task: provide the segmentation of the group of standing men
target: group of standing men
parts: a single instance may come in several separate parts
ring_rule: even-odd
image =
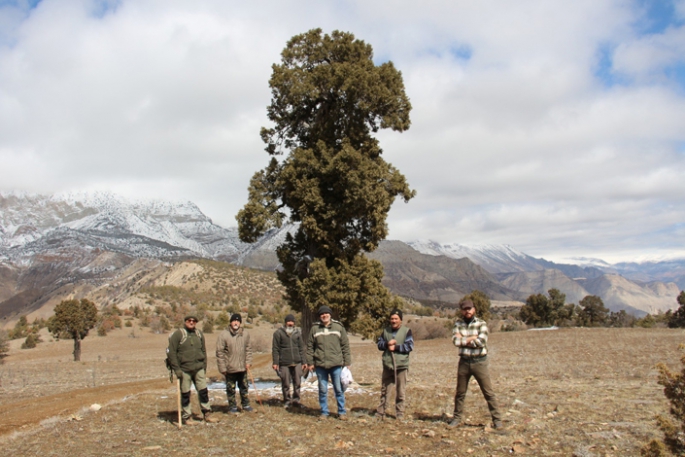
[[[351,366],[351,354],[348,336],[343,325],[332,319],[332,311],[327,305],[318,309],[319,320],[312,327],[305,342],[299,328],[295,327],[295,318],[291,313],[285,317],[285,325],[274,332],[272,344],[272,367],[280,376],[285,407],[297,407],[301,405],[300,389],[302,374],[315,370],[318,380],[318,397],[321,410],[320,421],[329,418],[328,397],[328,384],[330,379],[335,395],[338,415],[341,420],[347,420],[344,391],[341,377],[343,368]],[[462,425],[464,401],[471,376],[475,377],[487,402],[495,430],[503,427],[489,373],[487,357],[488,328],[485,322],[476,316],[473,302],[467,299],[459,303],[462,318],[456,322],[452,338],[453,344],[459,348],[459,361],[455,399],[454,416],[450,426]],[[197,317],[190,315],[185,318],[185,327],[172,333],[169,338],[168,356],[171,367],[181,382],[182,420],[187,424],[194,424],[190,406],[190,384],[195,383],[204,420],[208,422],[218,422],[211,414],[205,375],[207,360],[204,335],[196,329]],[[402,310],[394,309],[389,314],[389,324],[378,338],[377,346],[382,354],[381,398],[375,414],[380,420],[385,417],[390,385],[395,385],[395,417],[400,420],[404,419],[407,376],[409,365],[409,354],[414,350],[414,341],[411,329],[402,324]],[[229,327],[218,336],[216,353],[219,370],[225,378],[229,412],[237,414],[236,387],[240,390],[242,411],[250,411],[247,376],[252,363],[252,355],[249,333],[243,330],[241,314],[232,314]]]

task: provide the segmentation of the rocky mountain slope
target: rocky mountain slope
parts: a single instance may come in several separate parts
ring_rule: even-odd
[[[293,227],[272,230],[256,243],[250,245],[240,242],[235,228],[227,229],[216,225],[191,202],[130,201],[112,194],[98,193],[87,195],[44,196],[17,194],[0,194],[0,318],[15,314],[21,310],[32,310],[54,302],[53,298],[76,293],[91,293],[114,281],[131,289],[136,287],[133,278],[155,268],[167,268],[170,263],[188,259],[208,259],[226,261],[252,268],[272,270],[278,266],[275,249]],[[453,303],[474,289],[482,290],[495,300],[523,300],[532,293],[545,293],[552,287],[566,293],[568,302],[577,302],[587,294],[598,294],[612,310],[625,309],[641,314],[677,307],[678,285],[654,280],[663,277],[676,280],[682,272],[678,263],[668,266],[650,265],[642,273],[638,264],[619,265],[607,273],[608,266],[584,266],[557,264],[529,256],[508,246],[468,247],[456,244],[441,245],[431,241],[385,241],[370,256],[382,262],[386,273],[384,283],[395,293],[418,299]],[[644,281],[632,281],[615,273],[619,267],[641,277]]]

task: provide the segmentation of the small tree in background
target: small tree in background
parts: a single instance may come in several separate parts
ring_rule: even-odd
[[[6,331],[2,330],[0,330],[0,364],[4,363],[4,358],[8,356],[9,350],[9,339]]]
[[[579,306],[582,308],[578,313],[577,320],[579,326],[594,327],[603,326],[606,322],[608,317],[609,311],[604,305],[600,297],[591,295],[585,297],[579,302]]]
[[[474,290],[469,294],[465,296],[460,300],[459,304],[463,303],[464,301],[469,299],[473,302],[476,309],[476,316],[485,321],[490,320],[491,316],[490,308],[491,304],[490,300],[487,295],[483,292],[479,290]]]
[[[36,347],[38,343],[42,342],[41,338],[40,337],[37,333],[30,333],[22,344],[21,349],[31,349]]]
[[[664,439],[661,441],[654,439],[642,449],[642,455],[648,457],[657,457],[667,455],[666,449],[675,455],[685,455],[685,354],[681,358],[681,363],[683,367],[680,373],[672,372],[662,363],[657,365],[659,372],[658,383],[664,387],[664,394],[670,403],[670,414],[675,420],[661,415],[657,416],[657,424],[659,428],[664,434]],[[685,349],[685,345],[681,344],[679,348],[682,353]]]
[[[63,301],[55,307],[55,315],[48,322],[48,329],[57,339],[63,334],[68,334],[74,341],[74,361],[80,361],[81,349],[81,340],[87,336],[90,329],[94,328],[97,322],[97,309],[94,303],[86,299],[77,300],[73,299]]]
[[[685,327],[685,291],[681,291],[678,297],[677,296],[677,301],[680,306],[670,317],[668,324],[669,328],[681,328]]]
[[[542,327],[554,325],[558,325],[560,321],[566,319],[569,309],[564,307],[566,296],[557,289],[553,288],[548,291],[549,298],[542,294],[537,294],[531,295],[527,298],[526,303],[521,309],[519,313],[519,319],[527,324],[536,327]]]

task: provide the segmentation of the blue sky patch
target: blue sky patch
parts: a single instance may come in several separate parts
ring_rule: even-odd
[[[640,34],[649,35],[662,33],[671,26],[678,26],[683,25],[683,21],[677,18],[673,0],[638,0],[637,4],[642,12],[635,24],[636,31]]]

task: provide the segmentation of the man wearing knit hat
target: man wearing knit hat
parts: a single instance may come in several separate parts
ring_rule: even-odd
[[[345,405],[345,397],[341,382],[341,374],[343,366],[349,367],[351,363],[351,355],[349,341],[344,326],[331,318],[332,310],[327,306],[321,306],[318,311],[320,320],[312,326],[308,338],[306,359],[310,370],[315,370],[318,379],[319,395],[319,401],[321,409],[320,419],[327,419],[329,415],[327,398],[329,376],[333,385],[338,409],[339,420],[347,420]]]
[[[305,357],[305,347],[303,338],[299,327],[295,327],[295,316],[289,313],[285,318],[285,325],[274,332],[272,344],[272,367],[278,374],[281,380],[284,405],[286,408],[290,406],[296,407],[300,407],[300,388],[302,372],[306,366]],[[293,385],[293,392],[291,398],[290,389],[291,381]]]
[[[236,313],[231,316],[229,328],[223,331],[217,339],[216,355],[219,372],[226,377],[226,389],[229,411],[231,413],[237,413],[236,386],[239,388],[241,399],[242,411],[247,412],[252,411],[248,396],[248,378],[247,371],[252,365],[252,353],[250,343],[250,335],[241,327],[242,321],[241,315]]]
[[[191,400],[191,385],[195,385],[205,422],[214,423],[219,421],[212,417],[206,380],[207,356],[204,336],[200,330],[196,329],[198,319],[196,315],[187,315],[184,320],[184,327],[176,330],[170,334],[167,351],[168,362],[171,369],[180,381],[182,413],[182,421],[187,425],[193,425],[197,423],[192,417]]]
[[[382,360],[383,370],[380,403],[376,411],[376,417],[382,420],[385,416],[388,392],[390,384],[395,384],[396,391],[395,404],[395,416],[397,420],[404,420],[404,404],[408,369],[409,365],[409,355],[415,346],[411,330],[402,324],[403,315],[401,310],[393,309],[390,313],[389,321],[390,325],[386,327],[378,340],[377,346],[379,350],[383,351]]]

